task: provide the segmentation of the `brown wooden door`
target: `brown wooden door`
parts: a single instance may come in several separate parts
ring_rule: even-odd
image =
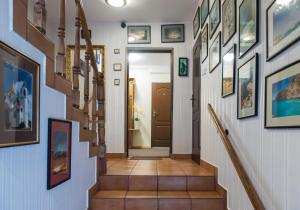
[[[193,49],[193,85],[192,108],[193,112],[192,123],[192,136],[193,140],[192,151],[192,159],[196,162],[200,164],[200,146],[201,148],[200,139],[201,135],[200,134],[200,125],[201,119],[200,115],[201,111],[201,87],[200,66],[200,35],[197,40]]]
[[[171,87],[170,83],[152,83],[152,136],[151,140],[152,142],[152,147],[170,147],[171,137]]]

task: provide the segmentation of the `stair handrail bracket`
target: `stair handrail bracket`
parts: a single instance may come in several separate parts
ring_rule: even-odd
[[[255,210],[265,210],[265,208],[255,188],[239,158],[236,151],[233,146],[225,130],[220,121],[211,104],[208,104],[208,110],[216,127],[219,134],[227,152],[235,168],[242,183],[251,202]]]

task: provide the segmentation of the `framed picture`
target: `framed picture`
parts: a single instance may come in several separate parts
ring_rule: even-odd
[[[34,61],[13,49],[2,42],[0,42],[0,78],[1,82],[0,89],[0,96],[3,100],[0,104],[1,115],[0,122],[0,148],[5,147],[35,144],[39,143],[40,94],[40,65]]]
[[[204,25],[208,16],[209,12],[209,0],[203,0],[201,5],[200,8],[201,23],[201,27],[202,29]]]
[[[188,75],[188,58],[179,58],[179,76],[182,76],[187,77]]]
[[[257,112],[258,102],[258,54],[254,56],[240,67],[238,70],[238,86],[237,109],[237,118],[240,119],[251,117],[253,116],[257,116],[258,110]]]
[[[162,25],[161,28],[161,42],[164,43],[172,43],[181,42],[185,42],[185,25],[183,24],[173,24],[169,25]]]
[[[218,27],[221,21],[221,13],[220,0],[215,0],[210,11],[209,18],[209,27],[210,39],[212,38]]]
[[[120,84],[120,79],[114,79],[114,84],[115,86],[119,86]]]
[[[72,123],[67,121],[53,119],[49,119],[48,122],[48,176],[47,189],[49,190],[57,186],[71,178],[71,155],[72,133]]]
[[[209,69],[210,73],[214,71],[221,62],[221,32],[220,32],[213,42],[211,46],[210,45],[209,54]]]
[[[234,44],[232,48],[226,53],[225,54],[222,59],[222,96],[223,98],[231,95],[234,94],[235,88],[235,78],[236,58],[236,45]]]
[[[114,54],[120,54],[120,49],[114,49]]]
[[[299,11],[300,5],[300,0],[286,1],[281,1],[275,0],[270,6],[267,10],[266,14],[267,18],[267,60],[270,60],[282,52],[293,44],[300,39],[300,15]]]
[[[122,64],[120,63],[116,63],[112,65],[114,66],[113,67],[114,71],[122,71]]]
[[[193,25],[194,39],[195,39],[197,35],[200,28],[200,13],[199,15],[200,11],[200,8],[198,7],[197,11],[193,20]]]
[[[151,26],[147,25],[145,26],[129,26],[127,27],[128,37],[128,44],[151,44]]]
[[[222,9],[222,35],[223,33],[222,40],[223,46],[224,46],[229,42],[236,32],[236,0],[226,0],[223,2]]]
[[[258,6],[258,0],[243,0],[239,8],[239,54],[240,58],[244,56],[258,41],[259,32],[258,13],[259,15]]]
[[[291,64],[266,77],[265,82],[265,128],[300,128],[300,61],[296,62]]]
[[[206,25],[202,31],[201,36],[201,59],[202,63],[205,61],[208,56],[208,26],[206,23]]]

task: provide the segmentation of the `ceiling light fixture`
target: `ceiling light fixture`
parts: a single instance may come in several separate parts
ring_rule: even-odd
[[[127,1],[125,0],[105,0],[106,3],[111,6],[116,7],[122,7],[126,5],[127,3]]]

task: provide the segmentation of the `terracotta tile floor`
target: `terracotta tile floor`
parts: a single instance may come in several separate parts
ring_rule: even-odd
[[[204,167],[195,163],[191,160],[174,160],[167,158],[160,160],[139,160],[117,159],[108,159],[108,166],[107,175],[141,175],[174,176],[214,176],[214,171],[210,169]]]

